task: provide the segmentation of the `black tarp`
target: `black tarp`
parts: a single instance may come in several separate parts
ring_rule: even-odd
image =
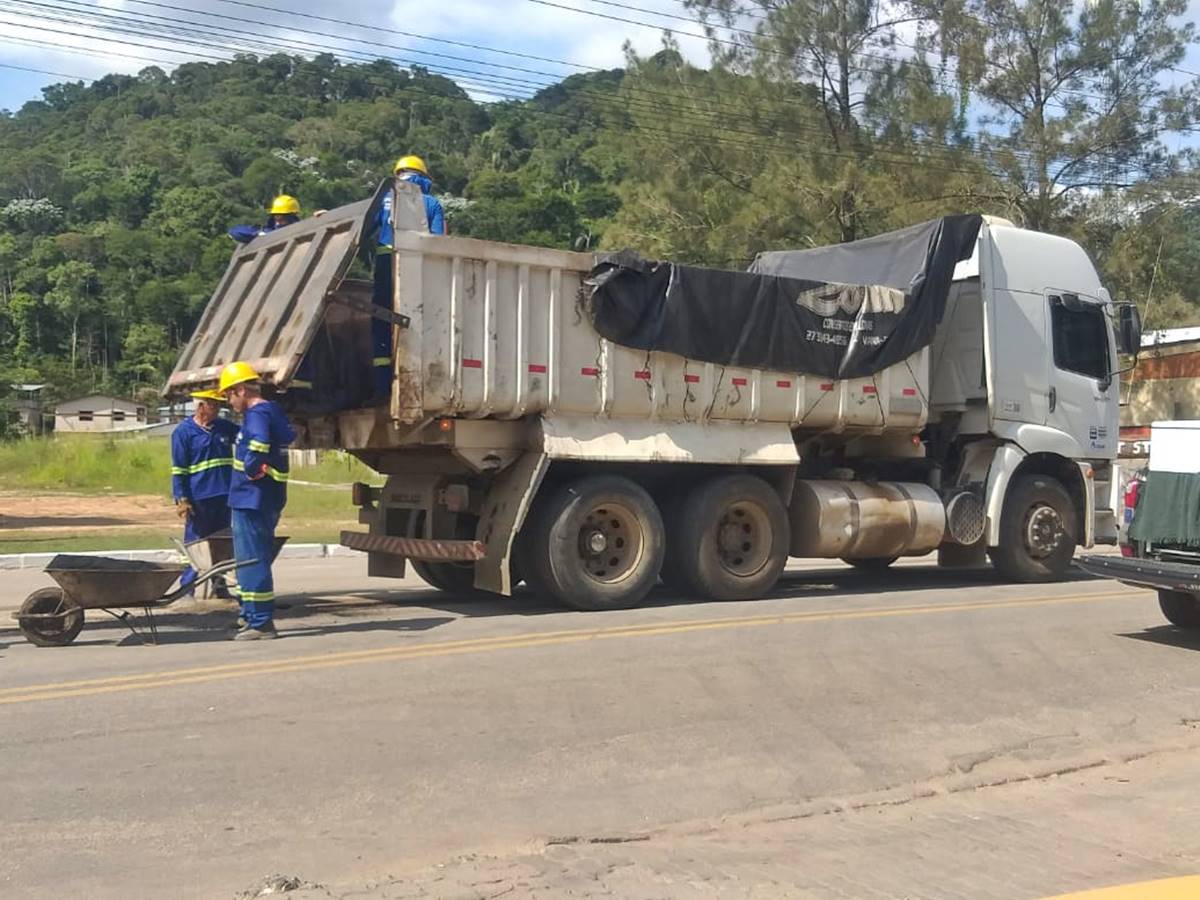
[[[591,318],[600,335],[616,343],[639,350],[671,352],[704,362],[808,373],[833,378],[864,377],[897,363],[929,344],[941,319],[957,262],[970,258],[983,219],[978,215],[950,216],[866,240],[803,251],[783,251],[760,254],[748,272],[726,271],[644,260],[628,250],[602,258],[589,275]]]

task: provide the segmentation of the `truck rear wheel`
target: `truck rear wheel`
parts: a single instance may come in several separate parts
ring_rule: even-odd
[[[421,560],[410,560],[411,564],[415,572],[432,587],[450,594],[469,596],[476,593],[484,594],[474,588],[474,563],[440,563]]]
[[[1027,583],[1061,580],[1069,570],[1076,543],[1076,515],[1070,496],[1058,481],[1048,476],[1033,475],[1020,478],[1010,490],[1001,515],[999,546],[989,549],[989,554],[996,568],[1006,579]]]
[[[1165,590],[1159,590],[1158,594],[1161,611],[1169,622],[1178,627],[1191,630],[1200,630],[1200,600],[1193,594],[1179,591]]]
[[[743,600],[761,598],[774,587],[786,563],[790,542],[790,528],[787,513],[777,493],[762,479],[748,475],[737,474],[717,478],[704,484],[683,501],[668,539],[668,560],[664,567],[691,592],[712,600]]]
[[[583,610],[623,609],[638,605],[656,584],[662,565],[665,540],[662,518],[651,496],[633,481],[619,476],[588,476],[561,487],[534,508],[523,563],[531,569],[526,578],[532,587],[547,593],[561,603]]]

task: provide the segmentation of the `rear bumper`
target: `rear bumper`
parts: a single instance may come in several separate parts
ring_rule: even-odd
[[[409,559],[438,562],[471,562],[481,560],[486,554],[486,547],[482,542],[471,540],[439,540],[378,535],[349,531],[342,531],[340,544],[349,548],[370,553],[382,553]]]
[[[1131,585],[1200,594],[1200,566],[1183,563],[1165,562],[1151,559],[1121,558],[1110,556],[1090,555],[1077,558],[1076,565],[1089,574],[1115,579]]]

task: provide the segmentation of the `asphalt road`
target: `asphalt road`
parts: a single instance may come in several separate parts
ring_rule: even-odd
[[[1045,815],[1066,813],[1113,790],[1105,766],[1147,766],[1145,788],[1110,798],[1123,815],[1166,796],[1200,795],[1198,639],[1166,626],[1150,593],[1085,578],[1049,586],[1004,586],[986,572],[959,574],[911,564],[871,579],[842,568],[793,570],[771,599],[751,603],[693,604],[662,594],[641,610],[586,615],[550,607],[527,595],[485,604],[454,604],[419,584],[367,579],[361,558],[295,562],[279,573],[281,641],[237,645],[227,641],[230,612],[185,611],[160,617],[161,645],[141,646],[117,623],[93,617],[70,648],[35,649],[11,629],[0,633],[0,896],[35,898],[232,898],[276,872],[320,883],[323,896],[566,896],[562,879],[498,892],[428,874],[487,860],[554,859],[561,848],[640,841],[685,825],[723,847],[726,827],[800,820],[841,829],[846,846],[801,863],[825,833],[755,838],[759,852],[775,845],[784,876],[870,879],[899,872],[865,856],[889,815],[910,835],[920,803],[973,802],[942,843],[947,860],[967,832],[1017,823],[1072,772],[1095,779],[1094,790],[1075,786]],[[1057,867],[1036,857],[1045,841],[1025,841],[1022,858],[1044,893],[1195,870],[1195,822],[1172,825],[1169,816],[1147,825],[1186,842],[1156,854],[1093,841],[1094,861]],[[837,887],[846,896],[933,896],[946,862],[930,848],[904,871],[911,894],[877,884],[873,894]],[[1001,838],[987,840],[993,887],[962,896],[1031,896]],[[655,890],[605,889],[614,896],[702,896],[706,878],[654,878]],[[0,603],[10,608],[45,576],[26,571],[0,575]],[[769,890],[760,896],[838,896],[812,880],[809,893]],[[869,827],[832,814],[878,809]],[[948,806],[918,830],[931,839]],[[634,861],[621,870],[636,873],[653,865]]]

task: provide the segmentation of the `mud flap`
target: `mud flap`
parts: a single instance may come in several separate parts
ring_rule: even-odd
[[[475,566],[475,588],[508,596],[512,593],[509,561],[516,535],[523,523],[549,465],[549,458],[545,453],[526,452],[516,462],[497,477],[488,492],[476,537],[486,545],[486,554]]]

